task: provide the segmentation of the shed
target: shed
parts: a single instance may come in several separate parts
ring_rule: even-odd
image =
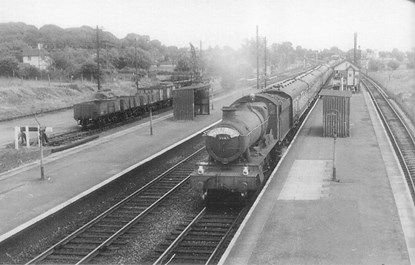
[[[173,108],[174,118],[177,120],[193,120],[196,115],[210,115],[210,109],[209,107],[210,103],[210,84],[199,84],[180,88],[173,91]]]
[[[352,96],[352,92],[348,91],[332,90],[324,89],[320,92],[320,96],[322,96],[323,102],[323,137],[333,137],[335,132],[338,137],[350,137],[350,99]]]

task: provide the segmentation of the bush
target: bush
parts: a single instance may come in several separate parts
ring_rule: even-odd
[[[38,68],[32,65],[25,63],[20,63],[18,67],[18,75],[23,78],[30,79],[40,78],[40,72]]]
[[[16,58],[9,56],[11,57],[4,57],[0,59],[0,76],[13,76],[14,74],[18,69],[18,62]]]

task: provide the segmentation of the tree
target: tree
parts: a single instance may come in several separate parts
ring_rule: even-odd
[[[402,62],[404,58],[404,53],[400,52],[397,48],[394,48],[391,53],[392,57],[393,57],[400,62]]]
[[[18,73],[21,77],[29,79],[33,79],[40,76],[40,72],[38,68],[32,65],[24,63],[22,63],[18,65]]]
[[[15,71],[19,70],[18,69],[18,63],[17,59],[11,56],[6,57],[0,58],[0,75],[3,76],[14,76]]]
[[[99,74],[98,71],[98,69],[96,63],[94,62],[86,62],[88,63],[84,63],[81,67],[81,71],[82,75],[86,78],[91,78],[98,79],[98,76],[102,77],[102,72],[101,70]]]
[[[380,70],[382,65],[380,61],[372,59],[370,59],[368,65],[368,70],[371,71],[376,71]]]
[[[178,61],[175,68],[175,71],[184,72],[190,71],[191,67],[190,58],[183,56],[178,60]]]
[[[393,61],[389,61],[387,65],[387,66],[393,70],[397,70],[395,69],[399,68],[400,64],[398,61],[392,60]]]
[[[407,54],[408,61],[407,66],[407,68],[411,69],[415,68],[415,47],[413,47],[412,50],[412,52],[408,51]]]

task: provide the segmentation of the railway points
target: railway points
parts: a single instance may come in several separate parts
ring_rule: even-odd
[[[200,133],[220,119],[220,109],[216,108],[209,116],[199,116],[193,121],[181,122],[173,121],[171,115],[161,119],[154,124],[154,135],[150,137],[147,125],[140,125],[117,134],[104,137],[97,141],[52,155],[45,160],[45,175],[51,178],[51,181],[43,182],[38,181],[39,170],[36,163],[0,175],[2,181],[0,207],[0,243],[39,221],[53,214],[73,202],[80,199],[109,182],[117,178],[129,170],[147,161],[157,155],[170,149],[184,141],[193,135]],[[249,89],[216,98],[214,104],[225,105],[239,97],[243,93],[250,93]],[[137,154],[136,150],[144,150]],[[185,125],[187,130],[182,130]]]
[[[411,198],[398,162],[366,91],[354,95],[351,100],[351,137],[337,139],[336,153],[337,175],[339,183],[331,181],[331,170],[333,159],[333,138],[322,136],[322,105],[320,101],[301,129],[296,139],[268,182],[222,258],[219,264],[410,264],[415,262],[415,213]]]

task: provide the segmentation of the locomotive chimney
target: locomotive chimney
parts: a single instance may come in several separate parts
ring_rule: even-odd
[[[222,107],[223,116],[221,117],[224,119],[231,119],[235,117],[236,108],[231,106],[227,107]]]

